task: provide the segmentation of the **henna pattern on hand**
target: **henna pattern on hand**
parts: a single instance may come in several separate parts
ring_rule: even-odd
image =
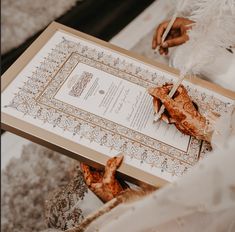
[[[124,191],[127,187],[120,183],[115,177],[116,171],[121,164],[123,159],[123,155],[119,155],[108,160],[106,164],[105,169],[104,171],[94,170],[93,170],[87,165],[83,163],[81,164],[81,168],[83,171],[85,181],[87,185],[90,189],[92,191],[104,202],[105,202],[109,201],[117,196]]]
[[[172,99],[167,95],[171,89],[173,85],[168,83],[160,87],[148,89],[149,94],[153,96],[153,101],[154,109],[156,113],[159,111],[161,104],[165,104],[164,105],[166,109],[164,113],[162,114],[161,119],[170,124],[174,124],[178,130],[179,130],[184,134],[192,136],[198,139],[204,140],[209,142],[211,138],[212,131],[208,131],[208,122],[207,118],[200,114],[200,113],[190,98],[184,86],[181,84]]]

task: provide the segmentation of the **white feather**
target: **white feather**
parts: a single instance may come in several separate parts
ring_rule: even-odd
[[[221,149],[221,151],[227,146],[228,138],[232,136],[234,136],[235,130],[235,108],[233,108],[231,112],[226,112],[219,118],[215,121],[215,125],[214,126],[215,130],[212,137],[211,143],[213,147],[214,148]]]
[[[210,65],[218,56],[231,46],[235,45],[235,0],[199,0],[197,1],[193,1],[193,7],[194,9],[191,14],[190,19],[196,22],[189,34],[190,40],[183,45],[178,47],[171,59],[172,65],[180,70],[181,75],[201,74],[205,68],[206,65]],[[225,114],[227,115],[222,115],[220,119],[214,123],[215,132],[213,138],[213,143],[220,144],[222,146],[229,136],[230,132],[230,126],[226,127],[226,122],[230,125],[228,120],[231,114]],[[221,144],[217,142],[221,140]]]
[[[194,4],[196,0],[178,0],[177,3],[175,11],[176,12],[178,17],[188,17],[189,15],[192,11],[194,7]]]
[[[198,0],[193,3],[194,10],[190,18],[196,22],[195,26],[193,28],[189,33],[190,40],[186,43],[178,48],[175,53],[172,57],[171,61],[174,66],[180,69],[181,73],[195,74],[199,74],[204,66],[209,64],[218,55],[220,50],[227,48],[235,43],[235,14],[234,16],[235,0]]]

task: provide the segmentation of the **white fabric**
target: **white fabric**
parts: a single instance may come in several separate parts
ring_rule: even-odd
[[[145,198],[135,203],[121,205],[115,208],[110,212],[92,223],[86,231],[94,231],[98,229],[103,232],[109,231],[116,232],[114,231],[142,232],[146,231],[167,232],[194,232],[202,231],[210,232],[235,231],[235,174],[234,170],[235,158],[235,137],[232,137],[229,142],[229,146],[222,153],[219,151],[215,151],[210,154],[208,158],[204,160],[197,165],[183,178],[177,182],[167,186]]]
[[[235,160],[235,112],[231,115],[225,115],[216,124],[217,130],[222,131],[230,126],[232,130],[227,130],[222,134],[214,134],[212,140],[215,149],[205,159],[201,161],[182,178],[176,182],[167,186],[140,200],[133,203],[123,204],[120,205],[91,223],[85,232],[100,231],[104,232],[108,231],[149,232],[153,231],[158,232],[196,232],[200,231],[207,232],[230,232],[235,231],[235,174],[234,170]],[[201,69],[200,73],[207,76],[207,79],[217,83],[226,88],[235,90],[235,80],[234,76],[235,62],[235,55],[230,53],[225,50],[224,53],[219,53],[210,64]],[[182,49],[181,46],[176,49]]]
[[[230,90],[235,91],[235,74],[234,76],[235,70],[235,49],[233,49],[233,54],[225,50],[222,52],[218,53],[218,56],[216,56],[212,64],[206,66],[202,72],[202,74],[207,78],[204,78],[219,85]]]

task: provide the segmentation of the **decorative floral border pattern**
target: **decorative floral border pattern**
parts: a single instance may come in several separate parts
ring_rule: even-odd
[[[187,153],[125,127],[99,117],[53,98],[71,72],[76,65],[81,62],[147,88],[151,86],[161,85],[172,80],[167,78],[162,74],[138,67],[122,58],[117,58],[105,53],[105,50],[101,51],[89,47],[63,38],[55,47],[28,79],[15,95],[11,102],[7,107],[12,107],[26,114],[63,129],[71,132],[87,139],[91,142],[95,142],[103,146],[123,152],[130,157],[146,163],[153,167],[157,167],[173,175],[180,176],[198,160],[201,151],[207,150],[208,144],[191,138]],[[202,113],[213,111],[218,113],[229,110],[229,104],[213,97],[200,92],[186,85],[190,95],[195,102],[197,102]]]

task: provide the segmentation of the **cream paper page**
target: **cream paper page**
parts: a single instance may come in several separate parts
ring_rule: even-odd
[[[131,129],[138,131],[177,148],[186,151],[189,141],[189,136],[184,135],[173,126],[160,121],[153,124],[153,117],[154,113],[152,103],[152,98],[143,87],[119,78],[115,76],[82,63],[79,63],[67,79],[55,96],[55,98],[91,113],[115,122]]]

